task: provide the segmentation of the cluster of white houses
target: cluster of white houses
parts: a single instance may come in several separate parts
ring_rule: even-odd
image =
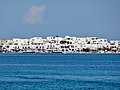
[[[3,53],[9,52],[18,53],[30,53],[28,52],[37,53],[120,53],[120,41],[115,41],[117,40],[111,41],[106,40],[108,39],[93,37],[73,37],[67,36],[63,37],[65,38],[61,37],[55,36],[57,37],[49,37],[45,38],[39,37],[35,37],[28,39],[12,38],[14,39],[8,40],[0,40],[0,52]]]

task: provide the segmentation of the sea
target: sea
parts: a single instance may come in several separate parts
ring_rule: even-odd
[[[5,54],[0,54],[0,90],[120,90],[120,54],[39,54],[25,53],[21,54],[3,53]]]

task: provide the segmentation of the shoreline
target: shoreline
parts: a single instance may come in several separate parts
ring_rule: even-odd
[[[43,55],[41,54],[46,55],[44,54],[49,55],[54,55],[58,54],[65,55],[73,55],[71,54],[75,55],[73,54],[77,55],[88,54],[88,55],[93,54],[120,54],[120,52],[111,52],[99,53],[95,53],[87,52],[86,54],[86,52],[72,53],[47,53],[43,52],[45,53],[37,52],[23,52],[21,53],[17,52],[19,53],[11,52],[7,52],[3,53],[4,52],[0,53],[1,54],[38,54]]]

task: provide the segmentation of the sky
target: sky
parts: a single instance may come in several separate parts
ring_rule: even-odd
[[[105,38],[115,40],[120,40],[120,0],[1,0],[0,3],[0,38],[23,38],[40,37],[55,36],[57,35],[63,37],[67,35],[68,36],[86,37],[87,36],[95,36],[101,38]]]

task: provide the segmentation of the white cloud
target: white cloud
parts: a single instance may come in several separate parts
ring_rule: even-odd
[[[46,24],[47,22],[44,17],[45,12],[46,10],[46,6],[44,5],[35,5],[31,7],[30,7],[28,12],[25,14],[24,19],[25,23],[32,24],[40,23],[41,24]]]

